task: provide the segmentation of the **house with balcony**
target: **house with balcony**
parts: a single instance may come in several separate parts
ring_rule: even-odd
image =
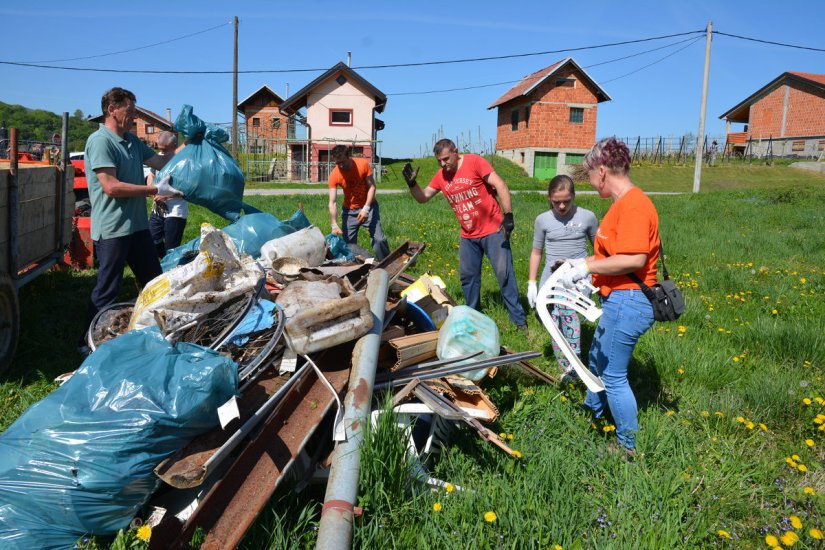
[[[299,179],[317,182],[326,181],[331,170],[329,152],[336,144],[346,144],[352,147],[352,156],[368,158],[375,164],[378,159],[378,132],[384,128],[384,122],[375,116],[384,110],[387,100],[386,95],[344,63],[340,62],[319,76],[280,104],[280,114],[306,126],[306,139],[290,144],[289,156],[291,161],[293,179]],[[295,171],[301,166],[307,172],[302,174]],[[375,171],[379,175],[380,169]]]
[[[726,122],[725,154],[751,154],[763,156],[769,153],[775,156],[800,157],[820,157],[825,150],[825,74],[816,74],[797,72],[785,72],[718,117]],[[744,124],[742,131],[732,131],[732,124]]]
[[[521,165],[529,175],[541,179],[549,179],[560,173],[570,173],[572,165],[581,164],[585,153],[595,144],[598,104],[612,99],[573,58],[566,58],[525,77],[487,108],[497,110],[496,154]]]

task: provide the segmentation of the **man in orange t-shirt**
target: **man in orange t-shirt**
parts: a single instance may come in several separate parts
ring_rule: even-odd
[[[362,225],[366,225],[370,235],[372,247],[376,257],[379,261],[389,255],[389,247],[380,222],[379,206],[375,196],[376,187],[369,161],[363,158],[351,158],[349,148],[344,145],[337,145],[330,152],[330,158],[336,165],[329,177],[328,183],[329,191],[329,210],[332,232],[343,236],[346,244],[357,244],[358,229]],[[341,227],[337,222],[337,187],[342,187],[344,194]]]

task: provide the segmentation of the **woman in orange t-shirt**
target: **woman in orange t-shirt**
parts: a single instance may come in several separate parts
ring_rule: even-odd
[[[652,325],[654,320],[652,306],[639,287],[627,274],[633,273],[649,286],[655,285],[660,243],[657,212],[651,201],[628,177],[632,159],[627,146],[613,137],[598,142],[585,157],[584,162],[591,184],[602,198],[610,198],[613,202],[599,226],[594,244],[594,255],[585,259],[569,260],[574,266],[561,283],[568,286],[592,273],[594,286],[599,287],[603,311],[590,349],[589,369],[602,379],[606,390],[598,393],[588,391],[584,406],[591,409],[597,418],[601,418],[607,405],[613,417],[619,442],[629,457],[635,456],[635,437],[638,427],[636,400],[628,381],[628,367],[637,341]]]

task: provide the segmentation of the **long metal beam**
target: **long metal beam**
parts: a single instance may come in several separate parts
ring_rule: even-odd
[[[333,453],[324,504],[322,509],[316,548],[323,550],[351,549],[352,537],[353,511],[356,499],[360,472],[360,450],[364,437],[363,428],[370,415],[373,389],[390,276],[382,269],[375,269],[368,274],[367,295],[374,319],[373,328],[356,343],[353,358],[353,367],[345,403],[344,424],[347,431],[347,440],[338,443]]]

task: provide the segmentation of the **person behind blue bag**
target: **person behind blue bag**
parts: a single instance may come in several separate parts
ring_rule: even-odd
[[[91,203],[91,234],[99,266],[96,283],[87,310],[84,332],[99,311],[115,303],[122,283],[124,267],[128,264],[141,287],[162,273],[149,230],[145,198],[158,195],[164,196],[181,195],[179,191],[170,186],[168,180],[148,185],[144,182],[143,165],[160,170],[165,166],[170,157],[159,155],[130,132],[134,126],[136,97],[131,91],[115,86],[102,96],[101,105],[104,121],[87,141],[85,152],[88,186]],[[84,354],[88,352],[82,335],[77,350]]]
[[[178,197],[169,197],[156,195],[153,199],[152,210],[149,220],[149,228],[159,259],[163,258],[167,250],[180,246],[185,228],[188,214],[188,204],[185,199]],[[160,151],[160,156],[172,157],[186,145],[179,147],[176,132],[164,131],[157,136],[156,144]],[[157,171],[153,169],[151,174],[147,178],[147,184],[153,184],[156,177]]]

